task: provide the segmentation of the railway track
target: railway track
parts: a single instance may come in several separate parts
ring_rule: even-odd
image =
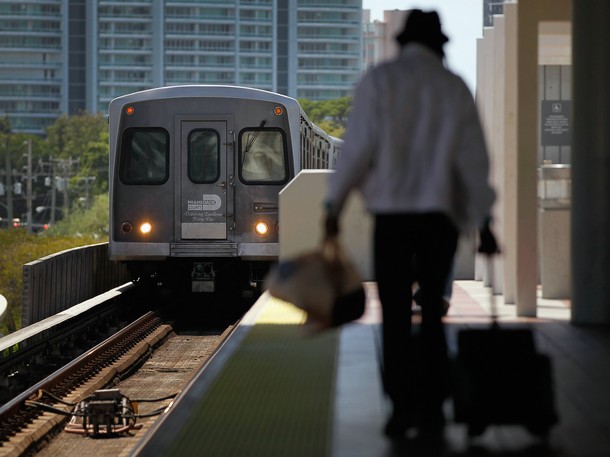
[[[197,330],[149,310],[131,323],[121,324],[110,337],[85,352],[43,379],[27,388],[0,407],[0,456],[52,455],[56,456],[85,454],[98,455],[124,455],[144,434],[164,409],[215,352],[221,343],[229,337],[234,327],[230,319],[222,319],[222,325],[216,322],[207,329],[198,322]],[[52,356],[40,341],[40,336],[30,336],[28,350],[18,351],[2,361],[4,370],[28,366],[23,361]],[[68,336],[53,334],[54,346],[66,347],[78,338],[76,328],[87,329],[92,327],[81,322],[68,325]],[[101,313],[112,316],[109,309],[115,306],[100,306]]]
[[[20,330],[0,339],[0,373],[4,382],[0,387],[0,404],[4,405],[28,388],[90,349],[142,314],[142,309],[132,306],[137,289],[132,285],[124,285],[108,292]]]

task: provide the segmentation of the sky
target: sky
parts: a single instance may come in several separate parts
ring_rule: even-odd
[[[450,40],[445,46],[448,68],[463,77],[473,93],[476,88],[476,54],[477,38],[482,37],[483,8],[482,6],[483,0],[362,0],[363,8],[371,10],[371,19],[383,20],[383,11],[396,9],[403,10],[418,8],[425,11],[436,10],[439,14],[443,30]]]

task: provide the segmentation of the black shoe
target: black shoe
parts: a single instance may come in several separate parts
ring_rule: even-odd
[[[442,316],[446,316],[448,313],[450,307],[450,303],[448,299],[444,297],[442,299]],[[417,306],[421,309],[422,307],[421,297],[422,293],[421,294],[421,289],[418,289],[413,295],[413,300]]]
[[[420,442],[424,443],[433,444],[441,444],[445,442],[445,437],[444,426],[440,426],[430,427],[422,426],[419,430],[418,434],[416,439]]]
[[[413,303],[414,301],[415,305],[421,308],[421,290],[419,287],[416,292],[412,295]]]
[[[445,316],[447,315],[450,307],[450,301],[445,298],[443,298],[443,314],[441,315]]]
[[[384,430],[384,434],[388,437],[392,439],[401,439],[406,437],[406,433],[408,429],[415,426],[415,422],[413,418],[409,413],[400,411],[395,411],[388,420],[385,426]]]
[[[445,419],[443,411],[435,408],[430,408],[424,411],[420,428],[419,437],[423,440],[432,442],[444,439]]]

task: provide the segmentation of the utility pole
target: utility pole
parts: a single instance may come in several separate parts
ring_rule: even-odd
[[[27,232],[32,233],[33,218],[32,217],[32,141],[30,138],[27,142],[28,146],[27,161],[27,174],[26,193],[27,223]]]
[[[56,171],[55,173],[56,163],[51,156],[50,160],[51,170],[51,210],[50,221],[49,221],[51,225],[55,224],[56,199]]]
[[[69,173],[68,167],[70,167],[71,163],[64,160],[61,162],[62,166],[63,191],[63,215],[64,219],[67,218],[69,211],[69,205],[68,182],[68,171]]]
[[[79,163],[81,159],[73,159],[71,157],[68,159],[59,159],[51,158],[50,162],[52,173],[52,192],[51,196],[52,200],[51,205],[51,216],[50,223],[55,223],[56,194],[56,190],[62,191],[63,196],[63,216],[64,218],[68,216],[69,208],[68,178],[72,175],[72,166]],[[58,177],[60,185],[56,189]]]
[[[9,135],[7,135],[6,138],[5,161],[5,173],[7,184],[6,182],[7,208],[7,219],[12,227],[13,213],[13,199],[12,176],[12,170],[10,158],[9,148],[10,144]]]
[[[91,207],[90,200],[90,183],[94,181],[95,181],[96,177],[94,176],[88,176],[86,177],[80,178],[80,180],[85,182],[85,208],[88,209]]]

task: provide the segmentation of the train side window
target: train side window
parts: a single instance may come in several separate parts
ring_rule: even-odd
[[[165,183],[169,177],[169,133],[163,128],[129,128],[123,133],[119,176],[121,181],[126,184],[146,185],[161,184]]]
[[[188,171],[189,179],[195,183],[211,183],[216,181],[220,175],[220,139],[219,135],[216,131],[208,129],[198,129],[190,132],[188,142]]]
[[[274,129],[259,129],[245,129],[240,133],[239,152],[240,176],[243,182],[252,183],[284,183],[287,178],[286,141],[282,130]]]

